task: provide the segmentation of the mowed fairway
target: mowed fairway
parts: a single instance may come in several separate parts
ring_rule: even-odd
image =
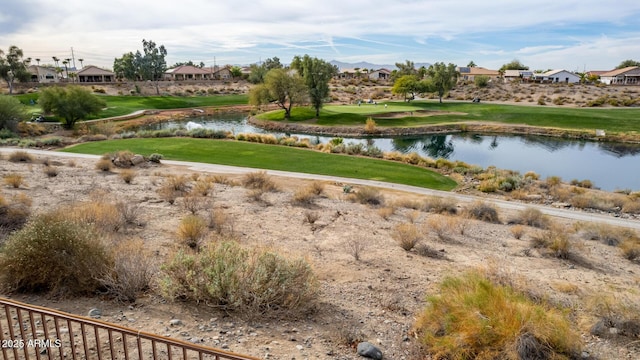
[[[184,138],[163,138],[159,139],[127,139],[85,143],[61,150],[66,152],[94,154],[99,155],[125,150],[147,156],[153,153],[160,153],[166,159],[276,170],[373,180],[409,185],[440,190],[452,190],[457,184],[452,179],[427,169],[391,161],[360,157],[323,153],[311,150],[272,145],[249,143],[234,141]]]
[[[327,105],[322,108],[319,118],[314,121],[314,125],[337,126],[363,126],[368,117],[373,118],[379,127],[403,127],[462,122],[488,122],[512,125],[516,124],[543,127],[579,130],[588,130],[603,129],[608,132],[621,133],[640,133],[640,108],[576,108],[545,106],[508,105],[483,103],[477,104],[459,101],[449,101],[441,104],[436,101],[422,101],[404,102],[390,102],[377,104],[347,105]],[[299,107],[293,108],[290,122],[303,121],[315,118],[315,111],[310,108]],[[258,115],[259,119],[282,121],[285,113],[280,110]],[[389,117],[394,113],[396,117]]]

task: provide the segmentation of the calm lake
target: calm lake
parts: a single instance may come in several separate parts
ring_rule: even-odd
[[[551,176],[559,176],[565,181],[590,179],[596,187],[611,191],[618,189],[640,190],[640,145],[631,144],[593,142],[561,139],[548,137],[475,134],[461,134],[427,135],[415,137],[357,139],[344,138],[345,143],[362,143],[368,145],[374,145],[384,151],[397,151],[405,153],[416,152],[423,156],[463,161],[467,163],[484,167],[493,166],[504,169],[516,170],[523,174],[528,171],[534,171],[544,178]],[[246,123],[246,114],[236,113],[221,113],[212,117],[191,118],[183,121],[174,121],[153,125],[145,129],[155,129],[183,127],[190,121],[200,124],[209,129],[226,130],[235,133],[269,133]],[[303,134],[288,134],[303,137],[307,137],[316,142],[327,142],[332,138]],[[284,136],[284,133],[272,133],[277,136]]]

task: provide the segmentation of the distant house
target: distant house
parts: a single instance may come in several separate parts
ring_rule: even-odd
[[[476,76],[486,76],[492,79],[498,79],[500,76],[500,72],[497,70],[492,70],[481,67],[458,67],[458,71],[460,74],[460,79],[465,80],[474,81]]]
[[[40,83],[55,83],[59,82],[60,78],[54,67],[39,66],[37,65],[32,65],[28,67],[28,71],[32,74],[31,75],[30,81]]]
[[[528,70],[505,70],[503,77],[505,82],[516,81],[526,81],[530,80],[533,76],[533,72]]]
[[[80,83],[110,82],[114,82],[115,78],[115,74],[111,71],[97,67],[98,66],[89,65],[77,72],[77,78]]]
[[[356,77],[357,72],[363,73],[359,70],[356,70],[352,68],[348,68],[350,69],[341,69],[337,76],[340,79],[353,79],[357,77],[357,75]]]
[[[544,73],[533,73],[532,80],[536,82],[561,83],[580,83],[580,76],[568,71],[564,70],[552,70]]]
[[[601,82],[608,85],[640,85],[640,67],[636,66],[613,70],[600,75]]]
[[[171,69],[168,69],[165,73],[165,80],[181,81],[188,80],[205,80],[213,78],[212,71],[205,69],[190,65],[182,65]]]
[[[379,69],[370,71],[368,75],[369,79],[374,80],[386,80],[390,79],[391,75],[391,71],[387,69],[383,68]]]
[[[220,69],[217,65],[211,68],[213,76],[214,79],[219,80],[229,80],[233,79],[233,77],[231,71],[231,67],[230,65],[226,65]]]

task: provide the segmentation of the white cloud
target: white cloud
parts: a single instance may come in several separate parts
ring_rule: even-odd
[[[490,2],[405,0],[394,2],[378,0],[335,1],[272,1],[266,0],[235,2],[219,0],[184,0],[173,2],[150,0],[104,0],[100,1],[68,0],[62,3],[52,0],[31,0],[28,13],[15,11],[22,25],[13,32],[0,29],[0,49],[15,44],[24,49],[26,56],[48,58],[66,56],[72,46],[89,62],[110,67],[114,59],[126,52],[141,49],[141,39],[151,39],[168,47],[168,62],[200,58],[212,58],[217,53],[231,63],[255,62],[258,57],[280,56],[286,62],[286,56],[307,51],[314,56],[333,58],[355,56],[357,51],[363,61],[369,56],[382,57],[401,61],[412,56],[420,56],[427,61],[431,52],[439,56],[446,55],[449,45],[452,58],[479,54],[489,60],[494,53],[493,62],[503,61],[496,56],[521,57],[544,61],[538,54],[552,54],[559,62],[572,59],[566,49],[575,48],[587,54],[593,53],[565,39],[536,39],[536,29],[540,27],[546,30],[569,28],[574,25],[615,20],[615,26],[625,26],[625,20],[634,25],[640,11],[640,1],[620,0],[613,6],[601,1],[521,0],[515,6],[512,0],[498,0]],[[527,30],[535,44],[523,44],[515,49],[509,49],[506,44],[494,43],[492,38],[482,39],[484,34],[503,34],[503,39],[512,32]],[[481,46],[462,45],[469,48],[455,48],[459,39],[476,39]],[[357,45],[343,47],[344,39],[365,40]],[[433,40],[449,41],[433,52]],[[3,13],[2,18],[14,16],[9,6]],[[633,56],[620,47],[618,55]],[[609,34],[623,43],[623,35]],[[270,48],[280,53],[266,53]],[[621,18],[619,14],[628,14],[628,18]],[[399,39],[389,43],[388,38]],[[592,56],[604,56],[595,52]]]

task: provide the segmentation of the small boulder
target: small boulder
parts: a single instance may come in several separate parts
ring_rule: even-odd
[[[182,325],[182,321],[178,319],[171,319],[170,322],[170,326],[178,326]]]
[[[132,165],[135,166],[139,165],[145,162],[144,156],[137,154],[133,156],[130,161],[131,161]]]
[[[377,347],[372,344],[368,342],[362,342],[357,345],[357,351],[358,355],[376,360],[381,360],[383,359],[383,355],[381,351]]]
[[[88,317],[89,317],[97,319],[101,317],[102,313],[100,309],[96,308],[91,308],[88,313]]]

